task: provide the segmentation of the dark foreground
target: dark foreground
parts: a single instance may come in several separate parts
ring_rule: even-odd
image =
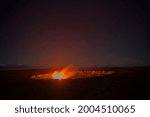
[[[135,99],[133,100],[140,99],[150,99],[150,81],[150,67],[141,67],[137,68],[114,68],[108,69],[116,72],[113,75],[94,78],[79,79],[57,80],[34,80],[30,78],[32,75],[42,73],[46,73],[50,70],[26,70],[0,71],[0,99],[19,99],[17,100],[24,99],[78,99],[110,99]]]

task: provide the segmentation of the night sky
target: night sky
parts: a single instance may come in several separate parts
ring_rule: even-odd
[[[146,66],[150,65],[150,36],[149,23],[150,19],[149,17],[150,13],[149,4],[144,0],[140,2],[136,0],[96,0],[98,1],[90,0],[92,1],[71,0],[67,1],[63,0],[1,0],[0,7],[0,65],[11,64],[16,65],[20,64],[24,65],[39,66],[61,66],[65,65],[72,64],[78,67],[104,67],[127,66]]]

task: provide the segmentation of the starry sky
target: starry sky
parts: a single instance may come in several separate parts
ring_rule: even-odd
[[[89,1],[75,0],[7,0],[1,0],[0,7],[0,65],[11,64],[16,65],[21,64],[25,65],[44,66],[62,66],[72,64],[78,67],[104,67],[127,66],[150,66],[150,36],[149,23],[150,19],[149,17],[150,11],[148,3],[146,0],[139,1],[135,0],[93,0]]]

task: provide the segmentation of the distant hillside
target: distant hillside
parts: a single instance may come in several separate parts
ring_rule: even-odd
[[[44,68],[39,66],[35,66],[21,65],[0,65],[0,70],[15,70],[28,69],[33,69]]]

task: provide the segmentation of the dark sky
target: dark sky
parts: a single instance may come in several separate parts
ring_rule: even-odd
[[[98,1],[90,0],[92,1],[71,0],[67,1],[63,0],[1,0],[0,7],[0,64],[18,64],[44,66],[44,65],[55,66],[60,66],[64,65],[73,64],[80,67],[96,67],[127,66],[144,66],[150,65],[150,39],[149,20],[150,22],[149,13],[149,4],[144,0],[140,2],[136,0],[96,0]]]

